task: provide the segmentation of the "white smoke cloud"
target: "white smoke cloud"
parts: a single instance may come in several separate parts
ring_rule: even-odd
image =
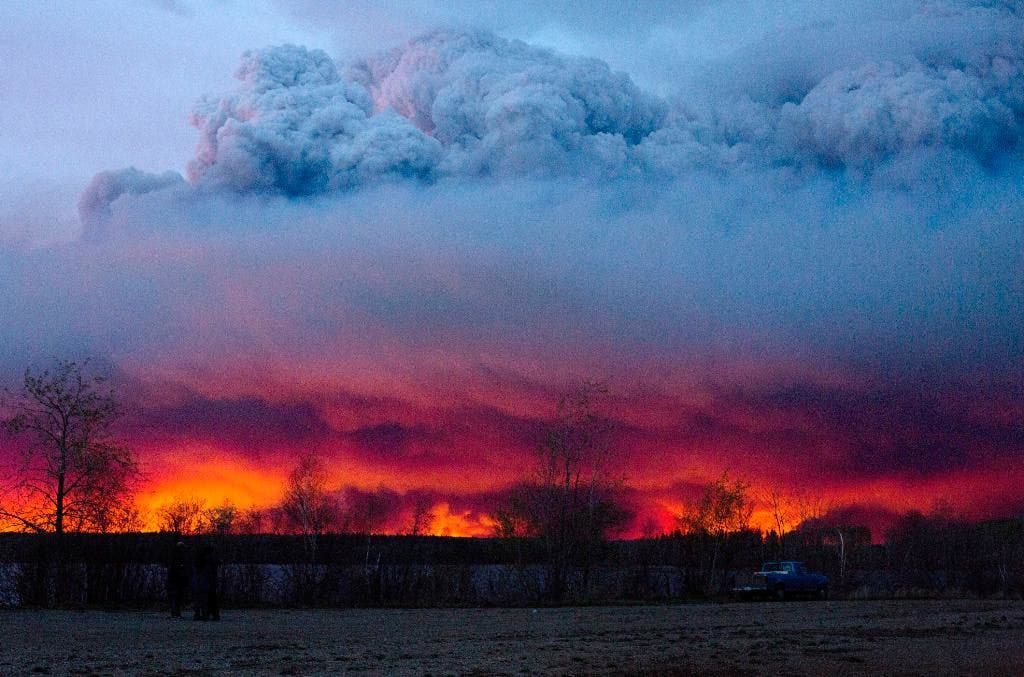
[[[654,97],[645,94],[624,74],[612,72],[606,64],[595,59],[572,58],[487,34],[472,34],[436,31],[385,54],[356,64],[350,70],[351,78],[365,85],[373,96],[376,111],[391,108],[440,141],[448,151],[444,169],[450,174],[486,174],[563,173],[608,155],[608,147],[634,146],[662,123],[664,105]]]
[[[191,120],[201,133],[195,159],[189,165],[189,179],[197,185],[229,188],[236,191],[275,191],[290,195],[321,193],[348,188],[390,175],[423,177],[431,173],[441,150],[438,143],[393,114],[372,115],[370,97],[361,86],[340,79],[334,64],[324,52],[292,46],[246,52],[236,76],[242,82],[237,95],[201,101]]]
[[[430,183],[447,178],[500,179],[518,176],[551,177],[585,175],[598,179],[652,176],[679,177],[700,169],[726,170],[784,166],[850,170],[863,177],[905,157],[934,153],[936,162],[948,163],[951,152],[988,165],[1005,156],[1019,157],[1024,105],[1024,26],[1015,3],[927,3],[886,30],[891,39],[904,26],[913,54],[890,49],[859,64],[843,62],[832,71],[766,55],[759,82],[734,78],[733,86],[667,101],[644,91],[599,60],[567,56],[483,32],[434,31],[387,52],[339,68],[324,52],[290,45],[247,52],[236,74],[240,87],[230,95],[203,98],[191,117],[201,136],[187,178],[196,190],[279,194],[292,197],[343,192],[378,183],[411,180]],[[109,205],[124,194],[134,195],[179,183],[172,174],[150,177],[128,170],[99,175],[80,200],[83,220],[93,225],[110,216]],[[977,37],[963,38],[964,25]],[[956,35],[954,44],[937,44]]]
[[[782,139],[797,153],[805,152],[825,164],[869,168],[898,153],[921,148],[947,147],[971,154],[982,160],[989,160],[1015,147],[1021,138],[1021,122],[1024,116],[1024,80],[1019,57],[994,55],[981,67],[942,71],[924,68],[905,70],[893,64],[873,65],[832,74],[810,91],[799,104],[788,103],[781,108]]]
[[[236,75],[241,84],[233,95],[202,99],[191,118],[201,134],[196,153],[188,168],[188,179],[196,188],[276,193],[292,196],[328,193],[390,179],[432,180],[446,176],[523,175],[562,175],[597,164],[621,171],[628,149],[657,127],[663,115],[663,105],[597,60],[570,58],[490,35],[436,32],[383,55],[352,65],[343,79],[331,59],[322,51],[289,46],[246,52]],[[98,176],[81,201],[83,219],[90,223],[109,214],[109,204],[123,194],[156,190],[171,178],[146,179],[131,170],[122,177],[116,172]]]

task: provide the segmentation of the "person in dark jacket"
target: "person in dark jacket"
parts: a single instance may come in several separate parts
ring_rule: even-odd
[[[207,568],[209,580],[209,585],[207,591],[206,609],[210,620],[219,621],[220,617],[218,589],[219,560],[211,547],[208,553],[207,560]]]
[[[208,616],[208,612],[206,608],[207,597],[209,585],[207,567],[206,563],[208,555],[208,547],[204,547],[197,551],[194,562],[191,579],[192,597],[194,609],[194,620],[206,620]]]
[[[174,545],[168,565],[167,578],[167,585],[171,616],[180,618],[182,608],[185,603],[189,584],[188,557],[187,549],[184,542],[179,541]]]
[[[210,546],[206,545],[199,550],[196,557],[192,580],[192,589],[194,605],[194,620],[219,620],[220,616],[217,595],[217,583],[219,562]]]

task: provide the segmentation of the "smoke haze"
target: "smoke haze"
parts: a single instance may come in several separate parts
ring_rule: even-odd
[[[826,494],[840,502],[897,511],[947,497],[973,515],[1021,510],[1019,461],[1024,453],[1024,198],[1024,18],[1018,2],[869,3],[782,3],[770,20],[711,2],[679,15],[654,2],[642,5],[627,19],[642,38],[636,50],[611,66],[614,26],[556,9],[548,27],[533,24],[526,2],[510,25],[548,45],[577,17],[590,33],[568,53],[454,23],[442,7],[422,2],[416,10],[444,27],[414,34],[394,25],[396,48],[331,56],[321,48],[292,45],[252,49],[242,55],[233,90],[203,96],[190,114],[198,142],[184,171],[109,170],[97,174],[80,197],[81,236],[63,244],[31,243],[13,223],[0,229],[0,284],[8,308],[0,332],[0,361],[13,382],[26,364],[53,355],[103,355],[147,413],[132,436],[151,459],[161,459],[163,482],[214,453],[220,464],[263,462],[279,470],[304,451],[320,451],[352,492],[384,491],[394,514],[404,514],[397,494],[423,492],[481,527],[487,501],[524,478],[539,431],[560,393],[585,377],[609,379],[622,452],[619,463],[641,515],[665,520],[686,487],[727,470]],[[319,11],[298,2],[285,4],[297,14]]]

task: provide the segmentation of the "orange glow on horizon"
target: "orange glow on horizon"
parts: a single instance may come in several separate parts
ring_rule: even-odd
[[[286,482],[286,474],[267,467],[220,455],[214,449],[190,449],[192,456],[206,457],[201,461],[192,463],[177,473],[166,471],[163,475],[152,481],[149,487],[136,494],[135,502],[141,513],[144,529],[148,531],[159,530],[158,510],[162,507],[177,500],[200,500],[210,507],[229,502],[240,509],[265,508],[278,503],[283,495]]]
[[[457,469],[457,463],[423,467],[417,458],[405,469],[401,458],[375,459],[341,452],[325,458],[329,489],[341,496],[351,487],[365,493],[389,492],[392,512],[380,527],[381,533],[409,533],[414,496],[428,495],[433,503],[422,533],[439,536],[488,537],[494,533],[493,505],[489,503],[527,470],[514,463],[505,463],[505,473],[490,473],[484,465]],[[154,445],[138,451],[146,461],[145,480],[134,497],[145,531],[159,529],[158,510],[177,499],[198,499],[211,508],[229,501],[240,510],[272,508],[281,501],[295,459],[285,450],[252,458],[208,444]],[[1021,471],[993,463],[926,477],[835,478],[782,487],[791,497],[812,496],[822,512],[856,507],[868,512],[852,514],[877,514],[877,524],[911,509],[927,513],[940,501],[948,502],[958,514],[970,520],[997,516],[998,506],[1020,495]],[[709,463],[691,464],[686,460],[686,472],[662,475],[657,483],[628,482],[636,518],[617,536],[631,538],[673,533],[696,495],[681,495],[679,486],[694,488],[721,476],[721,468]],[[763,532],[775,531],[776,523],[765,498],[768,480],[729,471],[730,477],[750,481],[749,495],[754,504],[749,526]],[[797,527],[800,520],[792,508],[785,525],[788,530]],[[877,541],[884,536],[882,532],[872,534]]]
[[[200,499],[213,506],[229,501],[241,509],[270,507],[279,503],[283,495],[289,470],[287,466],[260,465],[231,456],[211,454],[206,460],[190,463],[175,474],[168,470],[136,496],[146,529],[157,529],[156,511],[163,505],[178,498]],[[890,478],[879,478],[818,487],[808,486],[793,488],[792,495],[806,494],[814,496],[824,511],[857,505],[901,514],[910,510],[929,511],[938,499],[947,500],[968,518],[982,517],[958,502],[983,488],[1013,492],[1018,479],[997,468],[960,472],[919,482]],[[404,497],[409,491],[426,489],[458,496],[481,490],[499,491],[508,484],[497,478],[463,477],[444,488],[444,474],[439,472],[426,473],[388,474],[378,469],[356,467],[346,461],[328,467],[329,489],[340,491],[349,486],[369,493],[383,487]],[[666,493],[664,489],[638,487],[643,502],[637,506],[636,522],[621,535],[631,537],[671,533],[679,528],[680,520],[687,510],[687,499]],[[484,510],[454,507],[452,501],[444,500],[433,504],[424,533],[441,536],[484,537],[493,535],[495,520]],[[776,529],[774,516],[765,501],[763,488],[752,484],[748,493],[754,503],[750,527],[766,533]],[[405,507],[401,520],[396,514],[383,526],[387,533],[406,533],[409,510]],[[787,530],[797,527],[799,520],[792,508],[785,525]],[[718,475],[712,473],[705,481],[710,481]],[[689,482],[700,481],[688,475]]]
[[[427,534],[435,536],[471,537],[486,537],[493,536],[496,524],[495,520],[488,515],[480,514],[475,516],[471,510],[452,512],[449,502],[441,502],[432,509]]]

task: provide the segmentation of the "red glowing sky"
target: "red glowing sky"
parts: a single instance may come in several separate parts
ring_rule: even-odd
[[[323,459],[340,498],[353,491],[385,495],[389,509],[381,529],[398,533],[411,526],[414,499],[426,496],[434,508],[433,533],[476,536],[491,533],[491,514],[506,489],[533,476],[533,450],[555,409],[559,387],[487,373],[458,386],[425,379],[417,388],[381,377],[375,388],[392,395],[354,393],[332,379],[286,384],[279,375],[269,395],[258,395],[267,384],[252,381],[232,387],[224,380],[207,386],[207,395],[184,389],[142,409],[130,438],[146,463],[148,480],[139,493],[139,504],[147,514],[176,497],[201,497],[212,505],[227,499],[240,506],[266,507],[278,500],[290,469],[301,455],[313,453]],[[663,381],[659,389],[637,382],[611,393],[602,406],[616,423],[609,476],[624,479],[634,519],[622,535],[670,531],[701,485],[725,473],[752,482],[751,493],[759,502],[753,524],[767,529],[771,518],[759,496],[771,487],[818,500],[848,520],[866,523],[880,533],[893,515],[912,509],[928,511],[938,501],[948,502],[967,517],[981,518],[1019,511],[1023,474],[1011,448],[996,445],[1004,431],[997,412],[965,410],[959,397],[952,404],[936,393],[855,390],[851,387],[798,385],[718,393],[680,383],[674,391]],[[267,377],[267,364],[252,368]]]

